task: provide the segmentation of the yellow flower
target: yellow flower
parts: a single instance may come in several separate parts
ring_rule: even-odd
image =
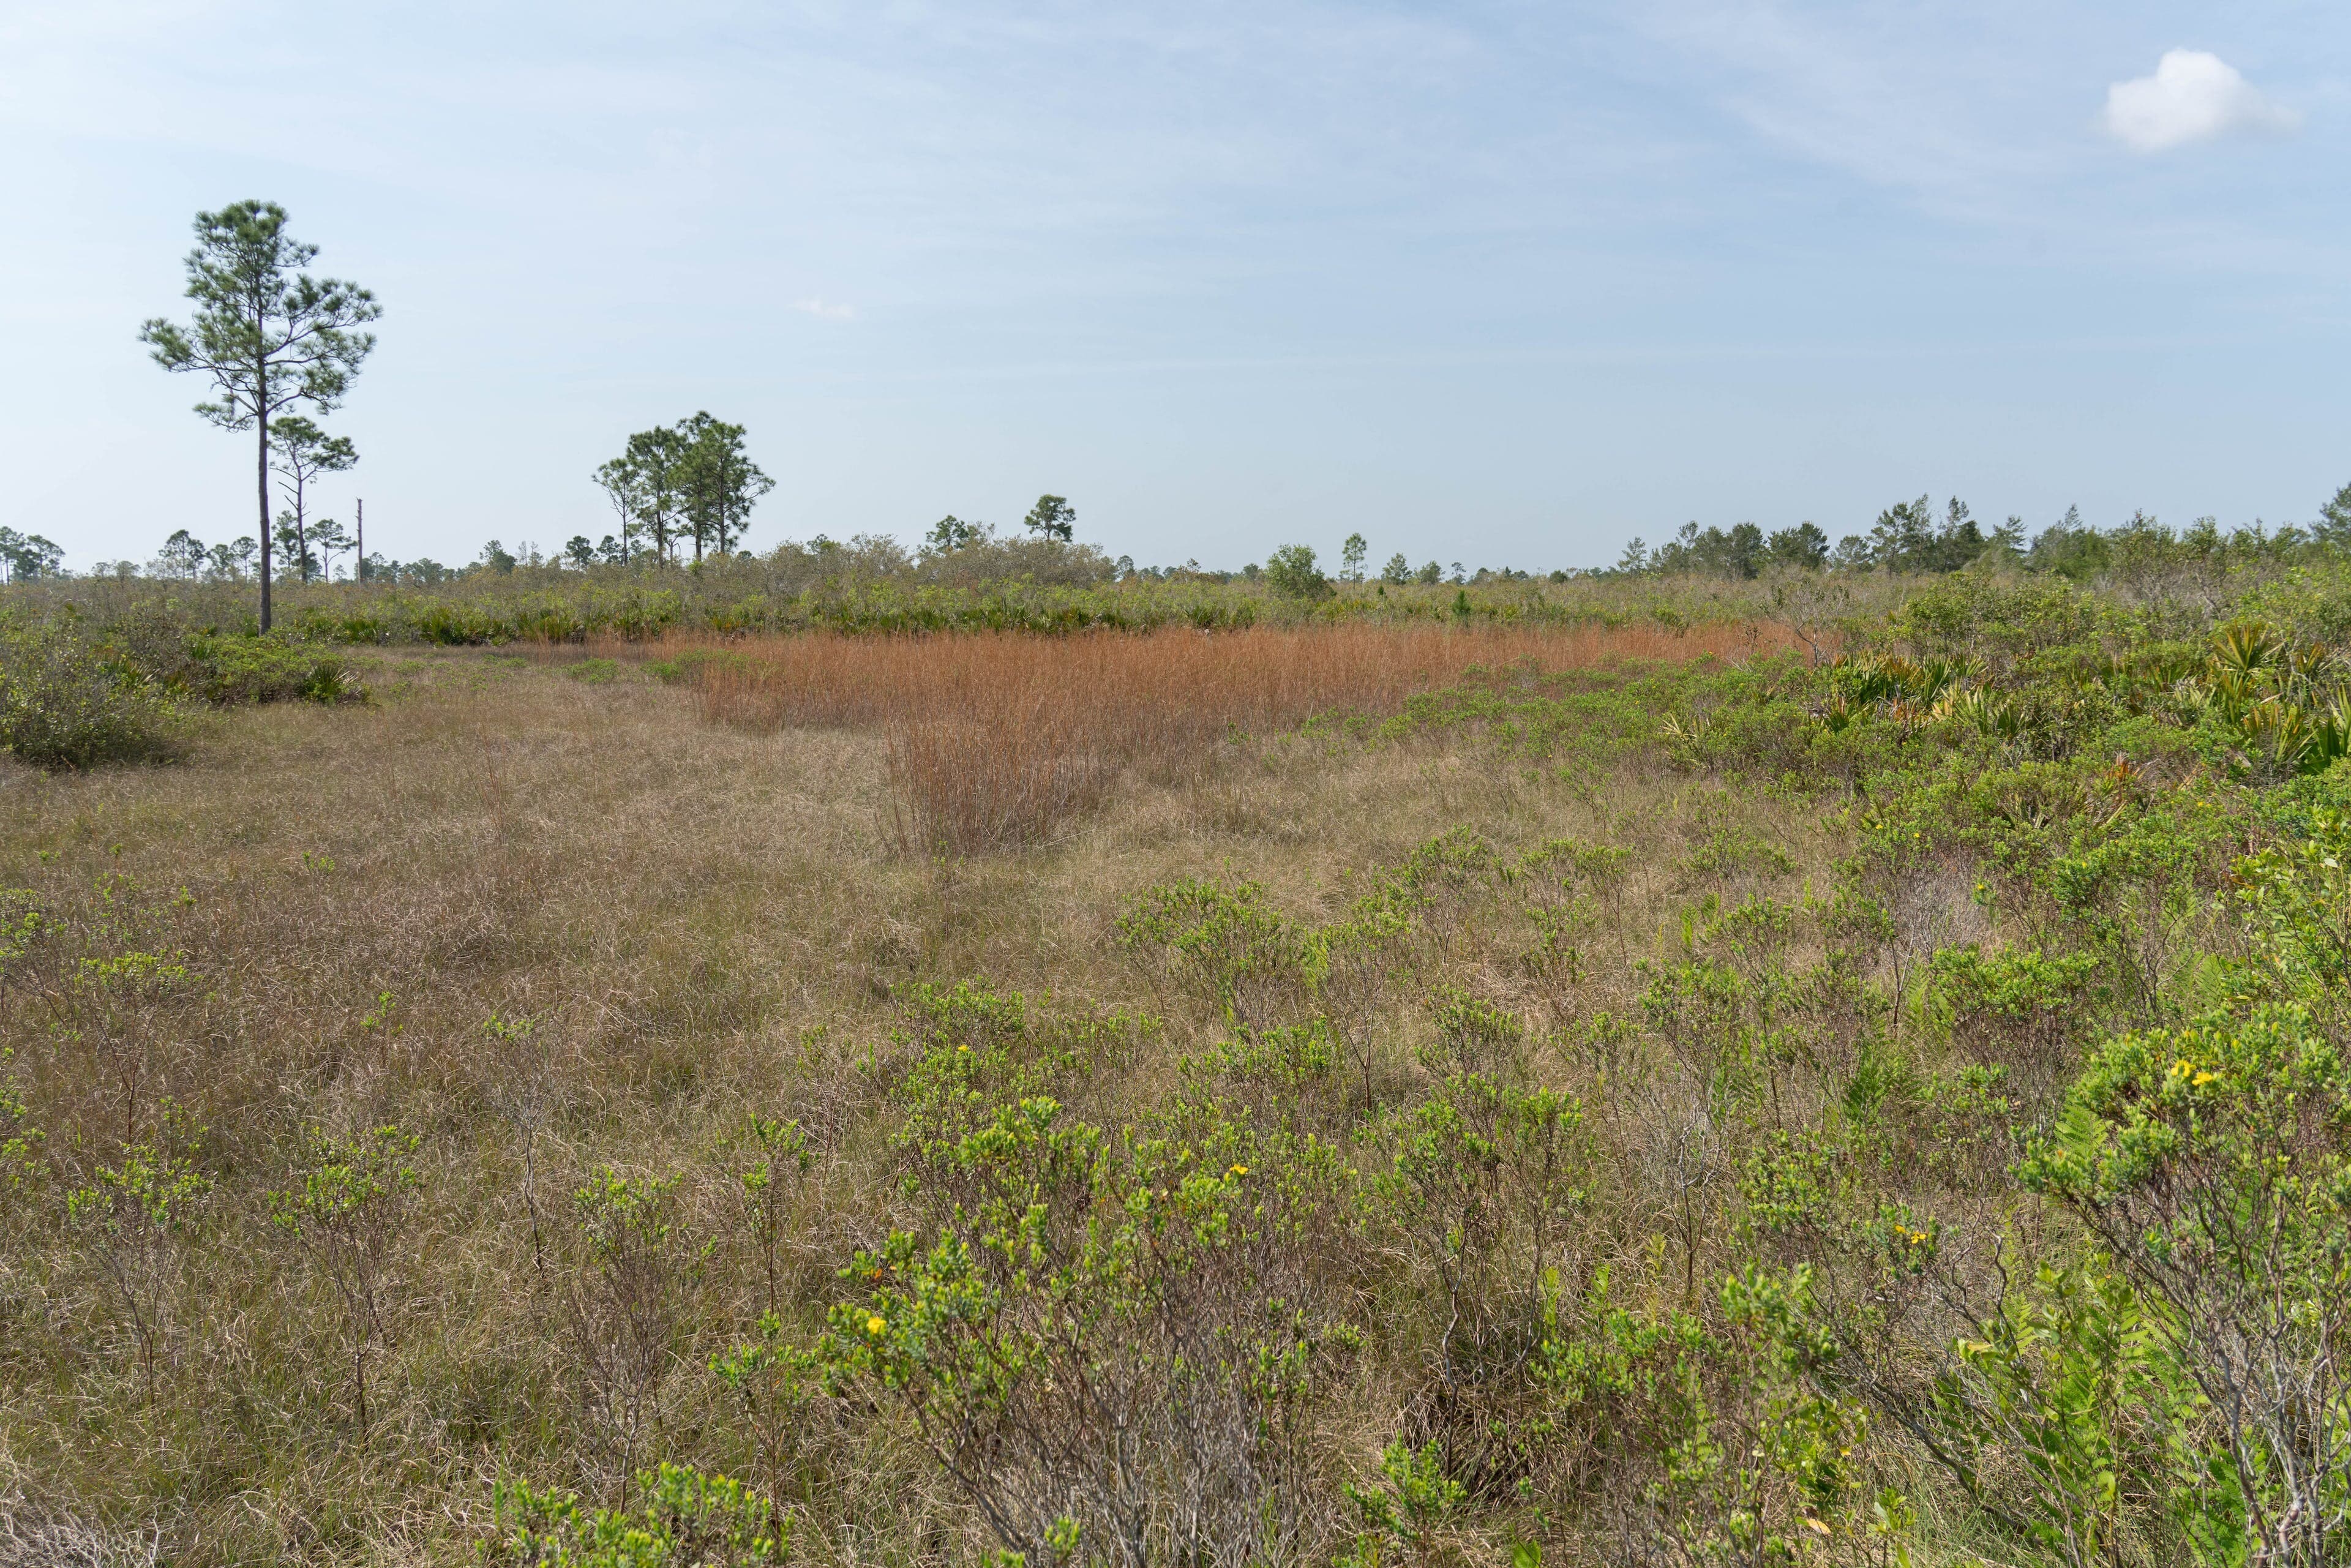
[[[2193,1062],[2182,1058],[2176,1062],[2172,1071],[2174,1076],[2186,1077],[2195,1071]]]
[[[2214,1081],[2218,1076],[2216,1072],[2210,1071],[2202,1071],[2196,1073],[2191,1081],[2193,1086],[2199,1086]]]
[[[1246,1176],[1249,1172],[1249,1166],[1237,1164],[1230,1166],[1228,1170],[1228,1175],[1235,1176]]]
[[[887,1326],[886,1320],[878,1314],[870,1316],[866,1323],[867,1332],[871,1335],[878,1337],[883,1333]]]

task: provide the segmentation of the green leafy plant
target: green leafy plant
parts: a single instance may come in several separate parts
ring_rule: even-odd
[[[574,1492],[534,1490],[526,1480],[501,1479],[493,1485],[493,1529],[482,1550],[483,1560],[497,1568],[740,1568],[783,1563],[790,1559],[789,1521],[766,1498],[727,1477],[665,1461],[635,1478],[643,1500],[634,1508],[585,1510]]]
[[[642,1445],[659,1430],[663,1419],[662,1389],[675,1354],[679,1286],[696,1260],[682,1257],[675,1209],[679,1176],[633,1176],[605,1166],[572,1195],[579,1256],[570,1288],[569,1316],[582,1408],[617,1474],[626,1474]]]
[[[2340,1019],[2351,988],[2351,815],[2332,802],[2320,802],[2299,820],[2283,821],[2273,841],[2236,865],[2234,900],[2252,935],[2252,967],[2259,982],[2275,995],[2296,1001],[2322,1018]]]
[[[78,960],[73,970],[70,995],[75,1007],[73,1034],[102,1067],[120,1103],[120,1139],[127,1145],[140,1136],[162,1029],[159,1020],[193,988],[196,981],[185,963],[186,953],[131,949]],[[136,930],[120,928],[108,934],[117,939],[136,939]]]
[[[1155,886],[1132,903],[1117,922],[1118,939],[1129,949],[1161,949],[1168,968],[1178,980],[1205,992],[1230,1023],[1247,1025],[1263,1021],[1279,998],[1304,988],[1305,937],[1296,924],[1266,906],[1264,887],[1249,882],[1228,887],[1201,880]]]
[[[1315,552],[1308,546],[1292,544],[1278,548],[1267,560],[1264,573],[1267,583],[1279,594],[1296,600],[1311,601],[1326,598],[1334,591],[1327,576],[1319,569]]]
[[[2238,1495],[2249,1562],[2321,1562],[2351,1520],[2351,1381],[2340,1355],[2351,1316],[2351,1082],[2335,1045],[2294,1005],[2262,1004],[2241,1016],[2213,1014],[2186,1026],[2116,1036],[2094,1051],[2053,1133],[2036,1141],[2017,1170],[2020,1181],[2075,1214],[2144,1301],[2174,1363],[2201,1397],[2218,1433],[2207,1464],[2210,1484]]]
[[[738,1139],[738,1145],[752,1153],[752,1160],[739,1174],[741,1200],[749,1234],[758,1257],[765,1284],[767,1311],[775,1312],[780,1301],[779,1255],[785,1241],[797,1187],[813,1167],[814,1157],[806,1134],[795,1119],[771,1119],[755,1113],[748,1119]]]
[[[32,1121],[30,1111],[7,1071],[15,1057],[14,1049],[0,1047],[0,1190],[11,1197],[10,1208],[21,1217],[26,1194],[47,1176],[47,1165],[41,1152],[47,1134]]]
[[[1982,1064],[2031,1065],[2041,1072],[2070,1071],[2074,1048],[2088,1026],[2100,958],[2096,953],[2048,955],[2028,948],[1986,954],[1971,947],[1940,949],[1930,961],[1927,979],[1929,999],[1961,1049]]]
[[[172,1301],[180,1282],[188,1235],[214,1182],[196,1169],[193,1157],[204,1130],[191,1126],[180,1107],[167,1101],[162,1110],[160,1137],[126,1145],[117,1164],[99,1166],[89,1185],[74,1188],[66,1197],[68,1226],[85,1239],[131,1334],[149,1403],[154,1399],[161,1364],[168,1354]]]
[[[1431,1551],[1437,1531],[1461,1511],[1468,1494],[1466,1486],[1446,1475],[1437,1444],[1430,1442],[1417,1450],[1401,1442],[1391,1442],[1381,1451],[1382,1480],[1366,1487],[1346,1481],[1343,1491],[1358,1511],[1362,1523],[1353,1552],[1343,1560],[1364,1568],[1376,1568],[1389,1544],[1404,1547],[1417,1559]]]
[[[385,1297],[398,1283],[392,1272],[404,1250],[402,1241],[423,1181],[411,1161],[420,1138],[388,1124],[343,1138],[313,1132],[298,1187],[272,1195],[272,1218],[277,1227],[304,1249],[335,1291],[341,1307],[350,1366],[354,1415],[362,1437],[370,1429],[369,1365],[371,1355],[393,1342]]]
[[[751,1336],[712,1356],[708,1368],[734,1396],[773,1488],[780,1493],[789,1479],[796,1478],[797,1462],[809,1431],[809,1405],[820,1385],[821,1372],[815,1354],[791,1342],[783,1321],[773,1310],[762,1312]],[[808,1495],[807,1479],[800,1477],[803,1497]]]
[[[1301,1417],[1327,1345],[1321,1324],[1301,1296],[1301,1238],[1333,1209],[1329,1150],[1257,1139],[1202,1101],[1180,1101],[1165,1135],[1106,1134],[1041,1095],[1002,1105],[958,1138],[923,1140],[913,1173],[939,1223],[932,1240],[902,1229],[844,1270],[862,1294],[835,1306],[814,1356],[828,1390],[898,1414],[1008,1552],[1051,1562],[1072,1528],[1108,1560],[1132,1563],[1271,1550],[1293,1513],[1282,1503],[1306,1483]]]
[[[86,768],[105,763],[154,760],[173,756],[179,746],[178,711],[170,695],[158,683],[93,642],[70,618],[33,619],[0,613],[0,749],[26,763],[47,768]]]
[[[290,640],[279,632],[259,637],[201,632],[188,637],[184,664],[166,674],[172,684],[214,706],[296,700],[327,704],[364,701],[368,694],[351,672],[348,659],[328,647]]]
[[[2126,1280],[2092,1260],[2067,1269],[2045,1264],[2019,1288],[2007,1291],[1987,1320],[1955,1343],[1925,1398],[1886,1400],[1891,1415],[1958,1479],[1976,1506],[2076,1568],[2113,1562],[2135,1543],[2162,1537],[2170,1514],[2183,1514],[2189,1542],[2210,1560],[2227,1561],[2241,1553],[2241,1521],[2213,1512],[2192,1481],[2181,1486],[2179,1457],[2192,1453],[2199,1402],[2172,1357],[2158,1320],[2150,1318]]]

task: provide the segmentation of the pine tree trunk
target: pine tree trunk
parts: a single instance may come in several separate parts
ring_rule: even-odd
[[[268,494],[266,366],[261,368],[256,382],[257,476],[259,511],[260,630],[266,633],[272,628],[271,560],[269,526],[269,497]]]

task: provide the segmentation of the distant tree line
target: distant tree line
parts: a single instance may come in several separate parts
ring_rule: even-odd
[[[1905,574],[1954,572],[1988,558],[2024,570],[2086,580],[2144,558],[2151,551],[2185,552],[2194,556],[2284,559],[2311,549],[2337,550],[2351,547],[2351,485],[2346,485],[2322,509],[2318,519],[2306,527],[2289,523],[2272,531],[2260,522],[2224,532],[2213,517],[2199,518],[2184,530],[2174,530],[2141,512],[2109,530],[2086,525],[2076,508],[2028,539],[2024,519],[2014,515],[1989,529],[1977,523],[1964,501],[1951,497],[1938,517],[1926,495],[1883,510],[1866,534],[1846,535],[1832,548],[1823,531],[1810,521],[1767,535],[1750,521],[1725,528],[1687,523],[1667,543],[1651,549],[1638,537],[1630,542],[1614,570],[1620,573],[1699,573],[1751,580],[1770,569],[1878,570]]]
[[[253,536],[208,546],[185,528],[174,531],[143,569],[143,575],[170,580],[240,583],[256,580],[260,549]],[[355,544],[331,518],[309,524],[300,536],[282,526],[272,562],[277,583],[329,580],[338,558],[354,552]],[[462,576],[466,569],[445,567],[426,558],[406,562],[372,551],[360,562],[353,562],[344,577],[387,584],[430,585]],[[141,574],[136,562],[98,563],[97,576],[125,576]]]

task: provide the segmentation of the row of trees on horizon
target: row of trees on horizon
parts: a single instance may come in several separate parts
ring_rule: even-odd
[[[1538,570],[1426,561],[1416,566],[1400,551],[1371,571],[1368,541],[1358,532],[1343,542],[1335,571],[1326,572],[1312,547],[1289,544],[1236,571],[1204,567],[1196,559],[1178,566],[1142,566],[1075,539],[1076,510],[1064,497],[1044,494],[1022,522],[1027,539],[1003,538],[992,525],[948,516],[933,524],[912,551],[885,535],[782,542],[764,559],[837,559],[840,570],[877,575],[967,558],[980,574],[1017,574],[1042,559],[1061,559],[1098,580],[1260,581],[1283,595],[1314,599],[1343,586],[1445,585],[1687,574],[1751,580],[1771,571],[1941,573],[1986,563],[2085,580],[2137,554],[2183,552],[2203,559],[2283,560],[2351,550],[2351,485],[2344,486],[2310,524],[2224,529],[2208,517],[2177,531],[2141,512],[2105,530],[2085,522],[2076,507],[2034,535],[2015,516],[1987,530],[1956,497],[1938,514],[1924,496],[1883,510],[1866,535],[1849,535],[1834,545],[1811,522],[1767,534],[1753,523],[1702,528],[1693,521],[1654,549],[1636,538],[1613,568]],[[331,518],[304,518],[298,503],[279,517],[273,560],[279,582],[341,580],[420,586],[521,570],[697,570],[706,561],[752,556],[740,547],[742,521],[767,480],[740,453],[741,429],[700,414],[667,429],[673,463],[709,462],[735,490],[705,500],[674,481],[660,497],[639,478],[622,479],[622,532],[595,542],[576,534],[557,552],[489,540],[474,560],[456,566],[371,553],[339,570],[359,544]],[[209,547],[181,528],[150,562],[102,561],[86,576],[243,583],[255,580],[261,551],[252,537]],[[68,577],[51,542],[0,527],[0,569],[13,581]],[[1012,545],[1057,552],[1046,558],[1018,554]]]
[[[1767,535],[1751,521],[1726,529],[1687,523],[1672,539],[1652,550],[1638,537],[1630,542],[1617,566],[1618,571],[1696,572],[1750,579],[1771,568],[1884,570],[1908,574],[1958,570],[1984,559],[2079,577],[2105,567],[2117,542],[2162,538],[2210,549],[2284,557],[2311,545],[2333,550],[2351,547],[2351,484],[2345,485],[2321,509],[2319,517],[2308,526],[2287,524],[2272,532],[2261,521],[2224,533],[2214,517],[2201,517],[2178,535],[2141,511],[2112,529],[2100,530],[2084,522],[2077,507],[2029,540],[2023,518],[2015,515],[1987,530],[1974,519],[1967,504],[1953,496],[1938,520],[1927,496],[1885,509],[1866,535],[1847,535],[1832,548],[1825,534],[1810,521]]]

